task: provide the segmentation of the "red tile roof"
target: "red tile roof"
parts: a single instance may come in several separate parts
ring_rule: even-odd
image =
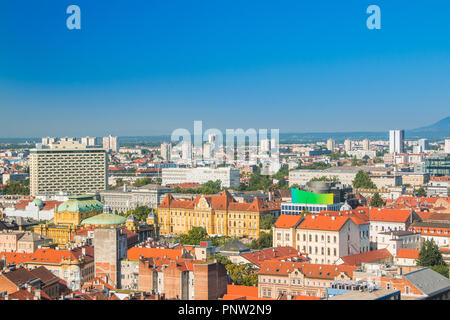
[[[263,262],[269,260],[278,260],[291,258],[295,258],[301,261],[306,261],[307,258],[303,256],[301,252],[291,247],[276,247],[272,248],[269,248],[247,253],[241,254],[241,256],[257,266],[260,267]]]
[[[407,221],[410,216],[413,212],[413,210],[409,209],[405,210],[399,209],[374,208],[373,208],[372,207],[369,211],[369,217],[370,221],[377,221],[396,222],[403,223]]]
[[[203,198],[207,201],[212,210],[247,211],[261,212],[266,211],[279,210],[282,202],[263,202],[260,198],[256,197],[252,203],[240,203],[235,200],[228,191],[224,190],[220,195],[199,195],[193,200],[175,200],[171,194],[168,193],[158,208],[170,208],[193,209],[197,206],[198,202]]]
[[[145,248],[131,247],[127,252],[127,258],[131,260],[139,260],[141,257],[146,258],[157,258],[155,257],[161,258],[165,257],[171,259],[180,259],[182,256],[182,249],[171,249],[149,248]]]
[[[384,248],[383,249],[375,250],[361,253],[342,257],[339,259],[343,259],[344,265],[358,266],[362,264],[363,263],[368,263],[373,262],[380,261],[393,258],[391,253],[390,253],[388,249]]]
[[[305,218],[302,223],[298,227],[298,229],[326,230],[329,231],[339,231],[348,220],[352,220],[347,216],[332,216],[318,215],[310,214],[305,216]]]
[[[401,248],[403,249],[399,249],[397,253],[396,258],[403,258],[414,259],[418,259],[419,254],[420,250],[416,249],[405,249]]]
[[[0,259],[3,257],[5,257],[7,265],[8,264],[17,265],[29,261],[31,258],[32,254],[26,253],[6,252],[0,252]]]
[[[232,285],[227,285],[227,293],[223,296],[222,300],[257,300],[258,298],[258,287],[236,285],[230,284]]]
[[[275,223],[275,227],[278,228],[294,228],[301,220],[303,216],[299,215],[285,215],[283,214],[282,216],[281,214]]]
[[[314,264],[298,262],[286,262],[270,261],[266,261],[262,263],[262,264],[258,274],[269,275],[273,275],[286,276],[292,272],[297,269],[304,274],[306,278],[326,279],[332,280],[341,273],[345,273],[348,277],[352,278],[353,274],[353,271],[357,269],[357,266],[342,265],[338,265]]]

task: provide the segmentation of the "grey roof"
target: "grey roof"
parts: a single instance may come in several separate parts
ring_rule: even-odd
[[[401,230],[395,230],[397,231],[392,230],[394,231],[389,231],[378,233],[381,234],[390,235],[401,236],[414,235],[418,234],[418,232]]]
[[[449,279],[434,271],[428,268],[424,268],[405,274],[404,277],[419,290],[423,293],[428,296],[433,296],[442,292],[450,290],[450,279]]]
[[[250,251],[250,249],[245,245],[243,243],[236,239],[233,239],[231,240],[222,246],[216,248],[216,251],[221,252],[221,251],[232,252],[243,252]]]
[[[141,190],[172,190],[171,188],[159,185],[160,184],[149,184],[142,186],[137,189]]]
[[[438,228],[450,228],[450,223],[445,223],[427,222],[421,222],[417,221],[413,223],[412,226],[417,227],[421,227]]]

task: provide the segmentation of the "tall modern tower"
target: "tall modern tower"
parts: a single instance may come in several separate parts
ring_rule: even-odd
[[[161,158],[167,161],[171,161],[172,147],[171,143],[170,143],[165,142],[161,144],[160,150]]]
[[[118,145],[117,138],[118,137],[109,135],[110,136],[104,137],[103,138],[103,147],[107,152],[111,151],[114,152],[118,152],[119,147]]]
[[[30,193],[33,197],[39,194],[55,194],[59,192],[64,191],[71,195],[77,195],[106,190],[107,186],[107,167],[108,167],[106,151],[100,148],[89,148],[77,141],[60,141],[49,146],[30,150]]]
[[[389,133],[389,153],[403,153],[404,151],[404,130],[390,130]]]

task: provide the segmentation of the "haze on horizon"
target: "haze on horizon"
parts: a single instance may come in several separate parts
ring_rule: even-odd
[[[366,23],[368,2],[355,0],[342,2],[301,3],[296,0],[228,2],[181,1],[135,1],[120,2],[76,0],[82,11],[82,30],[68,30],[65,25],[68,2],[53,1],[31,3],[0,2],[0,102],[1,112],[0,137],[81,136],[101,136],[109,134],[121,136],[144,136],[169,134],[176,128],[193,129],[193,120],[202,120],[205,128],[279,128],[282,133],[313,132],[386,131],[390,129],[410,129],[430,125],[448,116],[450,96],[450,25],[447,19],[450,3],[442,1],[417,2],[376,0],[382,11],[382,30],[367,30]]]

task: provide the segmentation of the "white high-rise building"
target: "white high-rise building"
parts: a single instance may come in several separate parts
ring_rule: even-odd
[[[352,150],[352,141],[350,139],[346,139],[344,143],[344,146],[345,152],[348,152]]]
[[[422,153],[423,152],[429,150],[429,143],[428,139],[421,139],[418,141],[418,145]]]
[[[167,161],[171,161],[172,147],[171,143],[170,143],[165,142],[161,144],[161,158]]]
[[[390,130],[389,133],[389,153],[404,153],[404,130]]]
[[[165,186],[175,184],[187,183],[189,182],[203,184],[209,181],[221,180],[221,186],[226,188],[233,187],[239,187],[240,183],[240,177],[239,170],[228,167],[218,168],[202,168],[162,168],[162,185]]]
[[[81,142],[83,145],[90,146],[94,146],[95,144],[96,138],[94,137],[83,137],[81,138]]]
[[[116,136],[112,136],[110,135],[106,137],[103,137],[103,148],[107,151],[118,152],[118,148],[119,148]]]
[[[362,149],[365,151],[369,151],[370,149],[370,143],[368,139],[364,139],[362,142]]]
[[[182,143],[181,151],[182,153],[182,159],[185,160],[192,160],[192,146],[190,142],[186,141]]]
[[[450,139],[445,139],[445,149],[444,147],[445,153],[450,153]]]
[[[203,159],[206,160],[212,160],[214,157],[214,144],[210,143],[205,143],[203,146]]]
[[[333,152],[335,148],[335,146],[336,144],[334,139],[328,139],[327,142],[327,148],[328,150]]]
[[[49,145],[55,142],[55,138],[53,137],[45,137],[43,138],[42,139],[42,145]]]
[[[72,195],[77,195],[106,190],[108,184],[107,181],[107,156],[105,150],[100,148],[89,148],[77,141],[65,141],[63,140],[44,148],[30,149],[30,193],[33,197],[39,194],[55,194],[61,192],[66,192]]]

